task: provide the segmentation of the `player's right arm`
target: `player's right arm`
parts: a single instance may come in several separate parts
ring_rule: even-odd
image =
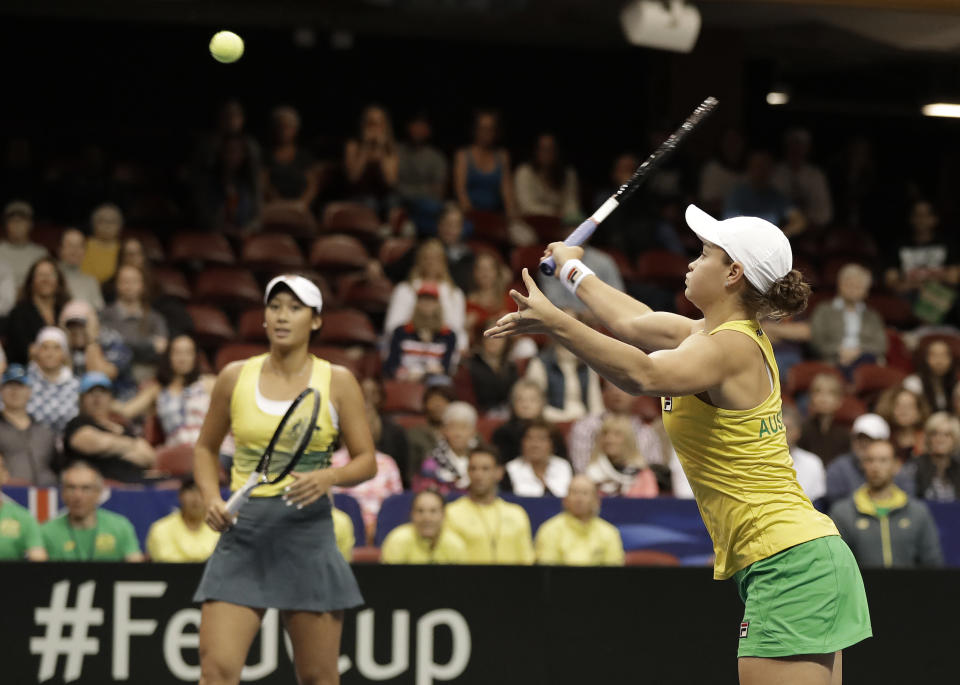
[[[577,289],[577,295],[616,338],[647,351],[653,351],[676,348],[694,332],[703,328],[702,320],[695,320],[669,312],[657,312],[625,293],[605,283],[596,276],[587,276]],[[556,261],[556,274],[560,274],[563,264],[569,259],[580,259],[583,254],[583,248],[567,246],[562,243],[551,243],[544,254],[553,256]]]
[[[206,522],[215,530],[221,532],[227,529],[233,522],[220,493],[219,478],[219,453],[221,445],[230,427],[230,401],[244,361],[230,363],[218,376],[211,394],[210,405],[194,450],[194,478],[203,496],[207,509]]]

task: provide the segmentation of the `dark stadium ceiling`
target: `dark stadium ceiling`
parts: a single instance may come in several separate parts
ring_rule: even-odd
[[[271,0],[51,0],[4,0],[0,5],[0,14],[27,16],[195,24],[216,26],[278,28],[308,27],[320,31],[342,31],[359,34],[555,44],[596,47],[626,47],[619,21],[619,11],[626,0]],[[955,56],[960,48],[960,0],[686,0],[701,10],[704,32],[735,32],[742,36],[747,50],[756,55],[785,55],[795,61],[811,61],[811,66],[837,59],[855,62],[881,61],[910,52],[928,58]]]

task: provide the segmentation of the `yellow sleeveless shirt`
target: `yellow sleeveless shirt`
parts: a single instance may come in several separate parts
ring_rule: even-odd
[[[259,408],[256,399],[261,369],[269,354],[262,354],[248,359],[244,363],[231,397],[231,425],[236,445],[231,474],[231,489],[236,490],[242,487],[258,463],[282,417],[266,413]],[[330,362],[311,356],[313,367],[309,385],[320,392],[321,404],[317,421],[318,427],[305,452],[294,469],[295,472],[305,472],[328,467],[333,446],[339,435],[339,429],[333,425],[330,402],[331,368]],[[255,497],[265,497],[281,495],[285,487],[295,481],[291,476],[287,476],[276,484],[257,487],[250,494]]]
[[[758,407],[746,410],[732,410],[715,407],[694,396],[662,398],[663,422],[693,491],[704,522],[713,542],[716,557],[714,571],[715,579],[726,579],[742,568],[792,546],[821,537],[840,534],[829,517],[815,510],[799,485],[789,452],[782,417],[779,375],[771,343],[756,321],[728,321],[711,331],[710,336],[721,330],[740,331],[758,344],[771,373],[774,389]]]

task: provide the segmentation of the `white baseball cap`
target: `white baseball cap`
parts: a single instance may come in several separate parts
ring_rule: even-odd
[[[745,278],[763,294],[767,293],[775,282],[788,274],[792,268],[792,250],[788,239],[777,226],[759,217],[735,217],[720,221],[693,205],[688,205],[685,216],[688,225],[701,239],[722,248],[733,261],[739,262],[743,266]]]
[[[322,308],[323,302],[321,293],[319,289],[310,279],[297,275],[282,275],[276,277],[269,282],[266,287],[264,297],[264,305],[268,303],[275,287],[281,283],[287,286],[304,305],[314,308],[319,315]]]
[[[890,431],[888,423],[880,416],[874,413],[868,413],[860,416],[854,421],[851,432],[855,435],[863,434],[872,439],[877,440],[887,440],[890,436]]]

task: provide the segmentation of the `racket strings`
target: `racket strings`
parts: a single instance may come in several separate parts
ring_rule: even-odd
[[[315,410],[316,402],[315,396],[309,395],[297,405],[280,428],[274,448],[267,467],[267,475],[271,480],[278,477],[288,467],[290,463],[309,443],[316,428]]]

